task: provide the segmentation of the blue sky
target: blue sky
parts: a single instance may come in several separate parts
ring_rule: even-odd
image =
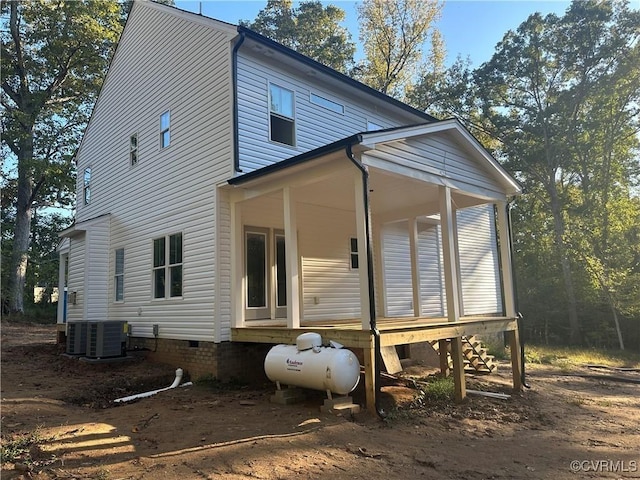
[[[447,52],[447,63],[453,62],[458,55],[470,58],[474,67],[490,59],[496,45],[508,30],[515,30],[531,13],[538,12],[543,14],[554,13],[562,16],[571,2],[560,0],[498,0],[494,1],[474,0],[450,0],[445,3],[438,27],[443,35]],[[204,15],[235,24],[240,20],[253,20],[259,11],[266,5],[266,1],[243,0],[237,1],[218,0],[198,1],[182,1],[176,0],[175,4],[179,8],[197,13],[201,7]],[[344,25],[350,32],[354,41],[358,42],[358,27],[356,6],[357,2],[353,1],[338,0],[322,3],[331,3],[345,10],[347,17]]]

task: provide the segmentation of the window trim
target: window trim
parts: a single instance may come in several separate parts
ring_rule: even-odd
[[[125,251],[124,247],[115,249],[114,254],[114,303],[124,303],[124,273]],[[121,252],[122,256],[122,270],[118,273],[118,252]],[[121,282],[121,298],[118,298],[118,278]]]
[[[159,237],[152,238],[151,287],[151,299],[155,301],[182,299],[184,296],[184,236],[183,232],[176,232]],[[171,263],[171,248],[172,238],[180,236],[179,262]],[[180,267],[180,295],[172,295],[172,273],[174,269]],[[164,296],[156,297],[156,271],[164,271]],[[162,255],[162,264],[155,266],[156,252],[156,241],[163,240],[164,244]]]
[[[171,111],[169,108],[160,115],[160,148],[163,149],[168,148],[171,144]],[[167,124],[166,128],[163,128],[163,120],[166,114],[167,118]],[[167,135],[167,142],[165,145],[165,132]]]
[[[333,112],[343,115],[345,114],[345,106],[342,104],[326,97],[312,92],[309,92],[309,99],[310,103],[316,105]]]
[[[296,125],[296,91],[282,86],[276,83],[270,82],[268,84],[268,98],[269,120],[269,130],[268,134],[270,142],[276,143],[279,145],[296,148],[297,144]],[[292,117],[276,111],[272,109],[272,87],[291,93],[291,109]],[[283,121],[291,123],[292,133],[292,144],[282,142],[274,139],[272,133],[272,120],[274,117]]]
[[[138,164],[139,158],[138,151],[139,153],[139,145],[138,132],[133,132],[129,137],[129,145],[130,149],[129,154],[129,159],[130,167],[134,167]],[[134,143],[134,138],[135,140],[135,146]]]

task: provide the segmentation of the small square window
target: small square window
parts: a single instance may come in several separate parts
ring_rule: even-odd
[[[160,136],[161,148],[165,148],[169,146],[171,141],[170,128],[170,112],[166,111],[161,115],[160,122]]]
[[[357,238],[350,238],[350,263],[351,269],[358,269],[359,267],[358,245],[358,241]]]

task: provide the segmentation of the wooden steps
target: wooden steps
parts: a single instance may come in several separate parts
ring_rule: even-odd
[[[476,374],[488,374],[494,371],[497,367],[494,361],[494,357],[488,354],[480,341],[474,336],[467,337],[462,336],[462,347],[465,373]],[[449,368],[453,368],[453,363],[450,354],[450,344],[447,342],[447,350],[446,354]],[[440,354],[438,341],[434,341],[430,344]]]

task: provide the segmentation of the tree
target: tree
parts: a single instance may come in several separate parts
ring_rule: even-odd
[[[266,8],[260,11],[253,22],[242,21],[241,24],[267,37],[338,71],[345,73],[351,68],[355,51],[355,46],[348,31],[339,24],[345,19],[345,12],[341,9],[332,5],[325,6],[319,1],[309,1],[300,3],[299,7],[293,9],[291,0],[268,0]]]
[[[383,93],[402,99],[410,89],[419,67],[429,70],[441,68],[444,56],[444,47],[439,33],[433,25],[440,15],[443,4],[432,0],[365,0],[357,7],[360,23],[360,38],[367,59],[355,69],[355,76],[360,80]],[[424,44],[431,39],[431,53],[426,66],[422,64]]]
[[[498,45],[492,58],[474,72],[474,81],[481,103],[483,113],[495,135],[502,141],[498,154],[525,185],[529,195],[535,195],[538,207],[548,212],[548,222],[542,222],[553,238],[553,256],[560,267],[570,343],[580,343],[584,334],[580,320],[576,287],[576,274],[582,284],[597,284],[609,299],[615,314],[617,301],[610,294],[614,289],[606,286],[621,281],[620,271],[633,271],[632,259],[624,260],[622,252],[613,252],[612,232],[622,229],[626,233],[616,238],[632,237],[634,213],[612,222],[615,204],[636,205],[629,182],[637,168],[639,80],[639,35],[640,13],[629,9],[625,2],[590,1],[573,1],[564,17],[532,15],[514,32],[509,31]],[[588,305],[588,295],[580,299]],[[539,238],[542,232],[530,231]]]
[[[122,28],[120,4],[109,0],[88,0],[68,2],[34,2],[2,1],[2,92],[0,98],[3,112],[2,121],[3,151],[9,151],[15,164],[15,222],[11,250],[7,291],[10,311],[20,312],[24,310],[23,300],[31,232],[31,221],[34,207],[67,205],[72,201],[74,189],[72,156],[102,82],[110,58]]]

